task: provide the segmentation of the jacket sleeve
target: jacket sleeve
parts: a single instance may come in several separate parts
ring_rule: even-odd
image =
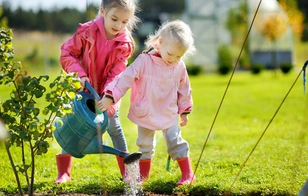
[[[107,78],[107,79],[103,87],[104,90],[113,80],[114,80],[116,76],[123,72],[126,68],[128,61],[128,60],[131,56],[133,51],[131,43],[126,42],[115,48],[115,50],[112,55],[116,55],[113,58],[115,62],[114,63],[112,68],[109,72]]]
[[[133,63],[122,72],[122,73],[115,77],[115,79],[106,87],[105,92],[112,95],[114,100],[114,103],[116,103],[124,96],[128,89],[132,88],[135,82],[139,79],[139,75],[141,71],[140,69],[142,68],[143,62],[142,58],[138,57],[137,57]]]
[[[60,62],[62,67],[67,73],[76,72],[78,73],[78,77],[82,77],[87,76],[87,75],[80,63],[80,56],[82,55],[83,49],[83,40],[81,35],[80,34],[80,27],[81,29],[80,25],[77,31],[76,31],[74,35],[65,42],[61,47]]]
[[[189,114],[192,110],[193,103],[192,96],[192,90],[190,85],[190,81],[185,67],[185,69],[182,75],[178,92],[178,110],[179,114]]]

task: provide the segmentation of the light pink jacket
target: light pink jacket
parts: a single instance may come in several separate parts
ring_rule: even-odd
[[[103,16],[96,19],[80,25],[74,35],[61,46],[61,51],[60,62],[63,69],[67,72],[77,72],[79,77],[89,77],[91,84],[99,94],[103,93],[106,86],[120,73],[125,70],[127,63],[127,59],[131,56],[133,49],[132,39],[130,37],[127,29],[112,40],[108,40],[105,33]],[[108,112],[111,116],[118,108],[120,104],[117,104],[112,106]]]
[[[163,130],[169,128],[178,122],[179,114],[192,112],[192,99],[190,83],[184,62],[182,61],[173,66],[167,66],[161,57],[154,56],[146,53],[141,53],[136,59],[127,69],[118,76],[115,79],[106,89],[109,93],[111,92],[114,98],[115,103],[120,100],[122,96],[126,93],[129,88],[133,88],[131,90],[130,107],[128,117],[130,120],[140,126],[153,130]]]

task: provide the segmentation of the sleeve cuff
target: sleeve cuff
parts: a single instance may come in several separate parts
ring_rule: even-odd
[[[114,99],[112,95],[111,94],[107,94],[107,93],[103,96],[106,98],[108,98],[112,100],[114,104]]]

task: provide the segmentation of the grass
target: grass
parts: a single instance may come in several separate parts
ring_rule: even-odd
[[[157,144],[150,179],[141,189],[145,192],[149,192],[154,194],[179,195],[190,193],[190,195],[220,195],[224,194],[239,195],[297,195],[307,177],[308,165],[308,151],[307,122],[306,118],[308,113],[307,96],[303,92],[301,77],[296,83],[274,119],[271,121],[276,111],[299,74],[301,65],[305,60],[303,55],[300,61],[297,57],[299,64],[293,72],[286,75],[280,73],[275,76],[269,71],[254,76],[248,72],[235,72],[227,93],[219,111],[218,108],[228,83],[230,76],[221,76],[213,74],[191,77],[194,102],[194,110],[189,117],[189,124],[182,129],[182,136],[189,142],[192,164],[194,169],[198,166],[196,173],[197,181],[190,187],[185,186],[175,188],[174,185],[180,177],[180,171],[175,161],[171,161],[171,172],[165,170],[167,158],[166,146],[161,132],[157,132],[156,138]],[[58,185],[53,184],[57,176],[55,156],[61,150],[56,141],[50,141],[51,147],[47,153],[36,160],[35,187],[37,194],[46,194],[53,195],[75,193],[102,195],[109,193],[113,195],[122,194],[126,186],[121,180],[115,157],[107,154],[93,155],[88,155],[81,159],[73,159],[72,176],[73,180],[69,183]],[[16,183],[3,144],[0,144],[0,195],[13,194],[17,193]],[[138,151],[135,142],[137,135],[136,126],[126,118],[129,105],[129,93],[123,99],[120,114],[122,126],[125,132],[130,152]],[[54,39],[48,50],[51,58],[57,58],[62,39]],[[55,77],[59,72],[58,68],[47,70],[33,69],[33,64],[29,74],[34,75],[43,73]],[[10,90],[0,85],[0,101],[4,101],[8,96]],[[17,45],[15,54],[22,54],[20,60],[32,50],[24,53],[21,46]],[[107,133],[103,139],[105,145],[113,146]],[[252,150],[263,132],[268,125],[268,128],[254,151]],[[237,175],[245,160],[252,153],[241,173]],[[16,44],[25,44],[23,40],[19,35],[16,39]],[[42,41],[38,41],[36,45],[39,47],[39,52],[45,51],[39,46]],[[18,157],[18,151],[13,148],[14,158]],[[212,130],[211,127],[218,111],[217,117]],[[210,136],[205,146],[207,135]],[[37,63],[38,68],[44,66]],[[22,183],[25,189],[26,184]],[[44,105],[43,100],[40,104]]]
[[[307,99],[303,92],[301,80],[297,82],[275,118],[270,124],[270,121],[299,73],[294,72],[287,75],[278,75],[274,77],[271,72],[265,72],[258,76],[254,76],[247,72],[241,72],[235,73],[218,115],[207,143],[203,152],[203,147],[227,84],[229,76],[207,75],[191,78],[194,97],[194,110],[190,117],[188,125],[182,129],[182,135],[190,143],[191,157],[194,170],[200,157],[200,162],[196,173],[197,180],[188,191],[186,187],[175,188],[174,185],[180,177],[180,172],[176,162],[172,160],[170,172],[166,172],[165,168],[167,159],[166,146],[161,133],[157,132],[157,146],[150,180],[143,186],[143,191],[158,194],[174,194],[189,191],[191,195],[217,195],[228,192],[230,188],[233,195],[296,195],[307,178],[308,139],[306,132]],[[73,182],[61,185],[53,185],[56,175],[55,154],[61,151],[56,141],[51,141],[51,147],[47,153],[37,159],[36,184],[36,191],[40,193],[58,194],[64,192],[95,194],[103,194],[104,192],[123,193],[124,185],[121,180],[114,155],[103,154],[99,155],[88,155],[81,159],[74,159],[72,172]],[[4,194],[17,192],[15,180],[2,144],[0,152],[0,170],[2,174],[0,178],[0,189]],[[129,102],[128,93],[124,98],[121,109],[121,120],[127,139],[130,151],[134,152],[138,150],[135,144],[137,133],[135,125],[126,118]],[[259,144],[253,153],[232,187],[231,186],[239,170],[268,124],[270,125]],[[108,134],[104,134],[104,144],[113,146]]]

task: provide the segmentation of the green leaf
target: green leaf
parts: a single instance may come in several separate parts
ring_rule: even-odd
[[[45,108],[44,107],[42,114],[46,116],[46,114],[47,116],[50,110],[47,108],[48,106]]]
[[[34,108],[33,111],[32,111],[35,116],[38,116],[40,112],[40,109],[38,108]]]
[[[40,90],[34,90],[35,97],[38,98],[42,97],[44,92]]]
[[[30,83],[31,79],[31,77],[29,76],[23,76],[22,79],[22,83],[26,85]]]

